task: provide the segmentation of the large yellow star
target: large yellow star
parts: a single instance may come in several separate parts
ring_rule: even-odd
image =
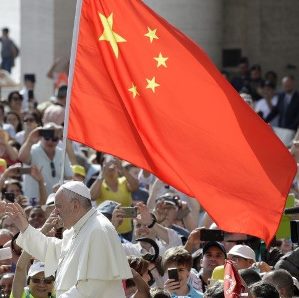
[[[157,35],[156,34],[157,29],[155,29],[151,30],[148,26],[147,30],[148,28],[148,32],[143,36],[145,36],[149,38],[151,43],[152,43],[154,39],[159,39]]]
[[[139,94],[137,90],[137,88],[132,82],[132,87],[128,89],[131,93],[132,91],[132,95],[134,99],[138,94],[139,97]]]
[[[146,80],[148,84],[147,83],[146,89],[150,89],[154,92],[152,93],[155,93],[155,88],[159,87],[161,85],[159,84],[154,80],[156,80],[154,76],[152,79],[146,79]]]
[[[126,42],[126,40],[122,37],[116,33],[112,30],[113,24],[113,14],[112,12],[108,18],[100,13],[99,12],[99,16],[103,26],[104,30],[103,34],[99,37],[100,42],[101,41],[107,41],[109,42],[116,57],[118,58],[119,51],[117,42],[118,43],[121,42]]]
[[[168,59],[168,57],[163,57],[161,53],[160,53],[158,57],[154,57],[154,60],[158,61],[157,62],[157,68],[161,66],[161,65],[165,67],[167,67],[166,62]]]

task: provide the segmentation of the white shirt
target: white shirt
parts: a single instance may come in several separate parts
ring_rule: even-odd
[[[29,105],[29,101],[28,90],[25,86],[19,93],[23,96],[22,107],[22,111],[28,111]]]
[[[45,262],[45,276],[55,275],[55,271],[57,270],[55,285],[57,297],[62,298],[91,297],[96,298],[125,297],[124,291],[122,285],[122,279],[133,278],[127,260],[116,231],[108,219],[95,209],[91,208],[70,230],[65,231],[62,240],[51,237],[47,237],[40,232],[29,225],[25,232],[20,234],[16,243],[33,256],[40,260]]]
[[[180,237],[177,233],[177,232],[171,229],[167,228],[169,242],[168,244],[164,241],[160,239],[156,238],[155,240],[159,248],[159,255],[162,256],[165,252],[169,248],[182,245],[182,242]],[[152,253],[153,255],[154,251],[152,247],[151,247],[150,251],[148,251],[141,246],[140,242],[134,243],[135,244],[128,242],[130,243],[124,243],[122,244],[126,254],[128,256],[132,255],[137,256],[141,256],[144,254],[148,253]]]
[[[36,165],[40,169],[45,181],[46,185],[47,195],[53,192],[52,187],[59,182],[62,164],[62,149],[56,147],[55,155],[53,159],[54,169],[51,168],[51,161],[43,149],[40,143],[33,145],[31,149],[31,165]],[[39,198],[39,190],[37,181],[33,179],[30,175],[23,175],[23,185],[24,195],[30,199],[35,198]],[[72,170],[70,164],[68,157],[66,155],[65,166],[65,177],[69,177],[73,176]]]
[[[263,118],[266,118],[269,114],[271,111],[267,102],[265,98],[262,98],[257,102],[255,106],[255,110],[257,113],[260,112],[262,113]],[[272,106],[276,106],[276,105],[278,101],[278,96],[276,95],[272,97],[271,102]],[[274,119],[270,122],[272,123],[274,120]],[[274,118],[277,119],[278,119],[278,117]]]
[[[16,132],[15,139],[21,146],[24,142],[25,140],[25,130],[23,130],[21,131],[17,133]]]

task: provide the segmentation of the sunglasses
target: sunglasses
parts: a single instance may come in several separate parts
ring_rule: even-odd
[[[42,283],[46,284],[50,284],[54,282],[54,279],[52,278],[44,278],[46,279],[34,278],[32,277],[30,280],[34,283],[38,284]]]
[[[54,179],[56,176],[56,172],[55,165],[53,161],[51,161],[50,164],[51,170],[51,174]]]
[[[53,142],[56,142],[60,139],[57,137],[45,137],[43,138],[47,141],[51,141],[50,140]]]

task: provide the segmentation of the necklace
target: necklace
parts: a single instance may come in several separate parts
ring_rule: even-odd
[[[68,249],[60,256],[60,259],[57,268],[56,275],[57,277],[57,273],[61,267],[64,260],[68,253],[71,251],[73,244],[74,241],[82,229],[90,219],[97,211],[98,210],[94,210],[93,212],[85,222],[72,237],[71,239],[71,243],[68,245]]]
[[[95,213],[96,212],[98,211],[96,210],[93,211],[93,212],[85,222],[78,230],[72,237],[72,240],[76,238],[80,232],[81,230],[86,224]]]

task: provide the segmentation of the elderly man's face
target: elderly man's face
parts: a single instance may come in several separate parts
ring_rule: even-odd
[[[282,84],[284,91],[288,93],[289,91],[289,93],[293,91],[294,89],[294,80],[288,77],[284,77],[282,80]]]
[[[228,255],[228,259],[233,261],[235,266],[237,270],[250,268],[251,266],[254,262],[253,260],[244,258],[236,255]]]
[[[56,213],[63,223],[64,227],[67,229],[71,228],[74,222],[73,207],[73,203],[66,198],[63,192],[64,191],[58,191],[55,196],[55,211]]]

